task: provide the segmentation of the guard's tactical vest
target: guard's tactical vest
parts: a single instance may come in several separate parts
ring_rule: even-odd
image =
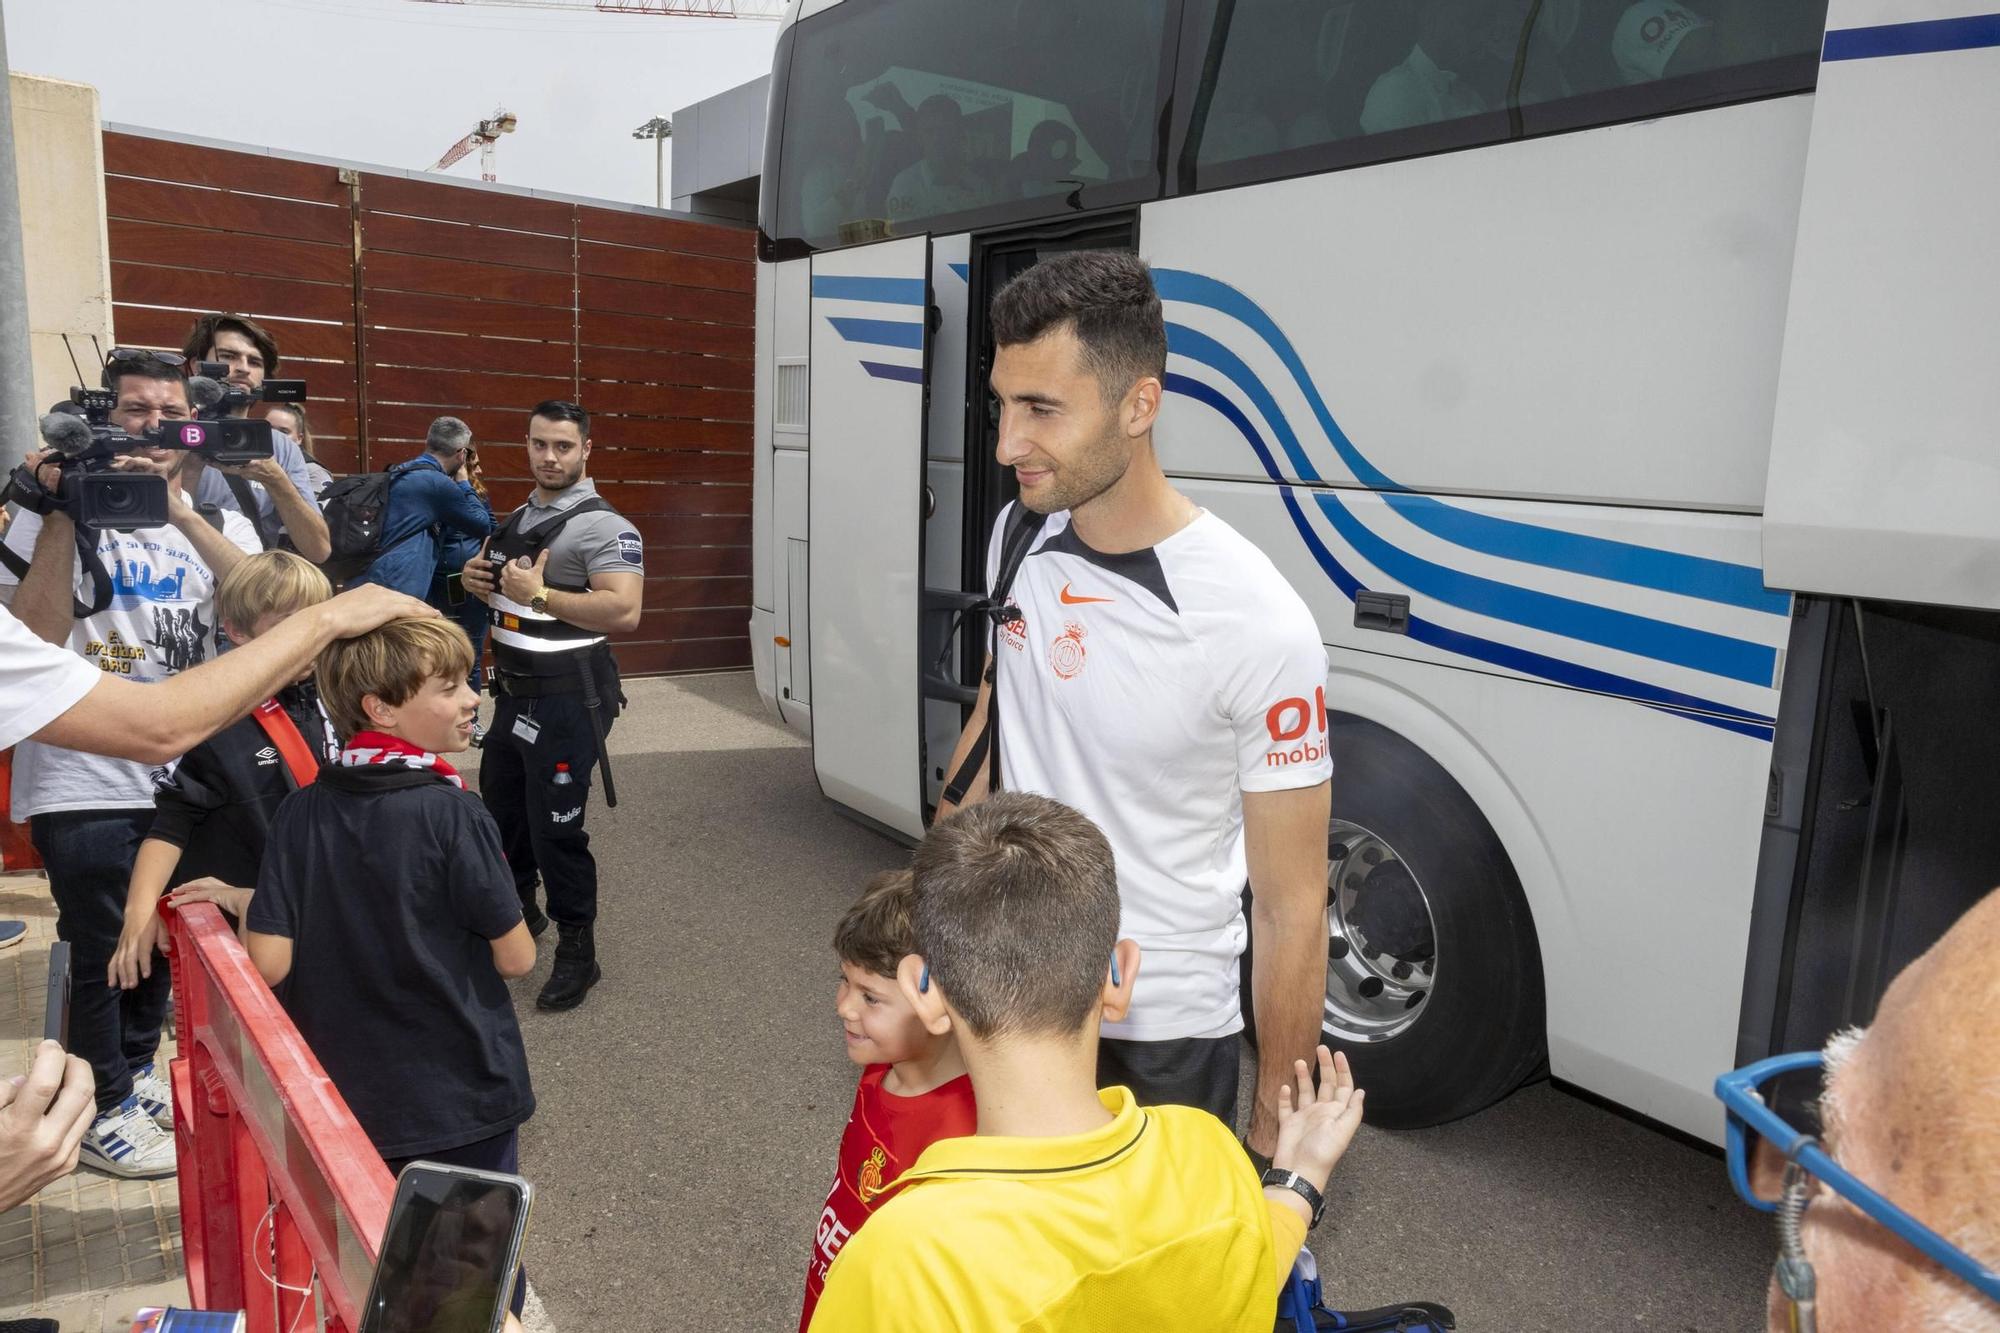
[[[579,670],[577,655],[597,649],[606,642],[604,634],[582,629],[504,597],[497,587],[488,606],[496,664],[502,672],[547,677],[573,678]],[[525,504],[510,515],[490,541],[487,553],[495,565],[524,557],[531,566],[571,519],[590,512],[608,511],[612,506],[595,494],[525,533],[521,526],[531,507]],[[579,593],[589,592],[589,588],[548,581],[545,585],[552,590]]]

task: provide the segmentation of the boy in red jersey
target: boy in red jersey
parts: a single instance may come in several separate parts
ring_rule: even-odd
[[[803,1333],[811,1322],[827,1271],[842,1245],[890,1193],[899,1176],[934,1141],[973,1134],[978,1121],[971,1087],[953,1035],[929,1033],[898,986],[895,972],[902,958],[915,950],[911,913],[912,878],[908,869],[876,874],[836,928],[834,946],[842,967],[835,1007],[845,1030],[848,1057],[863,1068],[849,1122],[841,1140],[835,1179],[817,1225],[799,1328]]]

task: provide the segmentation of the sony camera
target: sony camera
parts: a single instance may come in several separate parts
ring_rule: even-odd
[[[124,532],[168,523],[167,479],[153,474],[119,471],[112,465],[117,456],[144,448],[184,449],[216,464],[235,465],[273,456],[273,432],[268,422],[218,418],[217,404],[228,404],[231,390],[211,379],[198,378],[188,381],[197,416],[193,421],[162,421],[155,430],[134,436],[108,420],[117,399],[110,389],[73,388],[69,400],[41,419],[41,438],[55,452],[60,481],[53,489],[45,486],[25,464],[15,469],[0,497],[38,514],[66,513],[80,526]]]

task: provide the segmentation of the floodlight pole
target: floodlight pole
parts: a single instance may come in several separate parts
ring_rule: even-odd
[[[667,117],[655,116],[635,129],[631,135],[636,139],[651,139],[655,142],[656,154],[656,207],[664,209],[664,183],[663,152],[665,140],[672,136],[672,123]]]
[[[32,362],[31,324],[29,318],[10,78],[5,97],[0,97],[0,467],[10,471],[30,451],[39,447]],[[0,71],[7,71],[4,30],[4,14],[0,14]]]

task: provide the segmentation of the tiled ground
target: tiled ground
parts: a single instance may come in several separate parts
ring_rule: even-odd
[[[33,1200],[0,1216],[0,1319],[33,1313],[57,1318],[64,1333],[91,1333],[129,1329],[131,1313],[142,1306],[187,1303],[181,1260],[179,1206],[174,1180],[128,1182],[85,1170],[52,1184]],[[0,1078],[23,1071],[42,1030],[49,944],[54,939],[54,909],[44,880],[33,875],[0,875],[0,917],[26,920],[30,929],[23,943],[0,952]]]

